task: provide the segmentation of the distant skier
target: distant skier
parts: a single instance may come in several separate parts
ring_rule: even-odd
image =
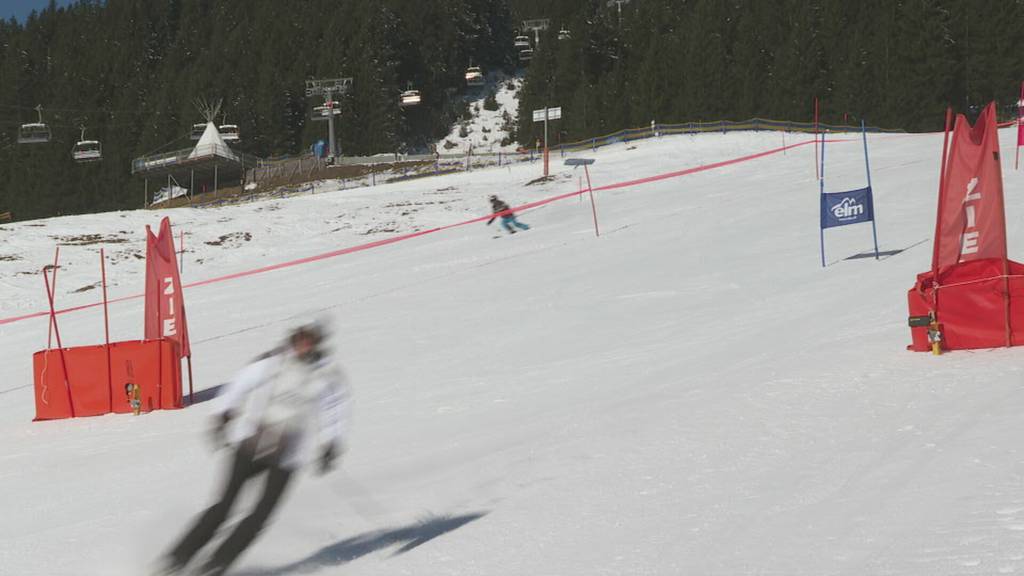
[[[180,575],[187,564],[210,541],[227,518],[234,502],[246,481],[266,473],[265,485],[260,500],[196,573],[202,576],[221,576],[256,538],[271,515],[300,464],[313,456],[320,474],[330,471],[344,450],[343,435],[348,419],[350,395],[345,375],[328,354],[325,344],[327,328],[322,321],[308,324],[294,330],[285,344],[262,356],[239,372],[235,379],[223,389],[215,414],[214,439],[218,446],[228,445],[235,451],[222,498],[206,510],[163,559],[157,575]]]
[[[496,218],[500,217],[502,225],[510,234],[514,234],[516,231],[513,226],[521,230],[529,230],[529,226],[518,221],[508,204],[501,200],[494,194],[489,197],[492,209],[492,217],[488,220],[487,225],[492,224]]]

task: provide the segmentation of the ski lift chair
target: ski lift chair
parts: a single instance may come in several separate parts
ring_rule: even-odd
[[[81,140],[75,144],[72,150],[72,156],[75,161],[81,163],[93,162],[102,160],[102,150],[100,142],[95,140]]]
[[[514,40],[514,48],[519,51],[531,48],[530,40],[528,36],[524,36],[516,36]]]
[[[558,31],[558,40],[562,41],[563,40],[567,40],[571,39],[571,32],[568,30],[563,28]]]
[[[465,78],[467,86],[472,87],[479,87],[485,85],[485,79],[481,70],[479,67],[470,67],[466,69]]]
[[[240,141],[240,135],[239,126],[232,124],[224,124],[219,127],[219,131],[222,137],[225,142],[236,142]]]
[[[201,123],[197,123],[192,125],[191,134],[190,136],[191,140],[197,141],[201,139],[203,133],[205,132],[206,124]]]
[[[401,93],[399,104],[403,108],[416,106],[420,104],[422,99],[419,90],[406,90]]]
[[[528,48],[528,49],[521,50],[519,54],[519,58],[521,62],[528,62],[532,59],[534,51]]]
[[[42,107],[38,105],[35,109],[38,115],[38,122],[34,123],[23,124],[20,126],[17,140],[19,144],[27,144],[48,143],[51,139],[51,132],[47,124],[43,123],[42,116]]]
[[[51,139],[51,132],[48,126],[44,123],[31,123],[21,125],[19,131],[17,140],[19,144],[29,144],[48,143]]]

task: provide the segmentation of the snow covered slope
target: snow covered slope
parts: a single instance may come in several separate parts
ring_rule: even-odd
[[[443,154],[465,153],[471,146],[474,152],[479,153],[490,152],[494,153],[515,151],[519,145],[515,142],[502,143],[509,137],[508,124],[514,125],[518,116],[518,91],[522,86],[523,80],[521,76],[507,76],[502,73],[488,73],[486,86],[477,88],[466,94],[464,98],[469,107],[470,118],[456,123],[447,137],[437,143],[437,151]],[[486,110],[484,101],[491,92],[495,95],[497,110]]]
[[[238,565],[237,574],[665,574],[990,574],[1024,572],[1024,417],[1020,349],[954,353],[938,357],[907,352],[906,289],[929,264],[941,135],[870,136],[881,249],[905,251],[881,261],[845,258],[871,249],[871,231],[866,225],[828,231],[829,268],[819,267],[818,199],[810,146],[695,174],[596,193],[602,237],[594,238],[589,204],[571,198],[521,214],[531,231],[493,240],[495,229],[477,223],[350,255],[187,290],[198,389],[210,390],[306,316],[327,309],[339,323],[336,345],[356,389],[356,423],[343,472],[324,478],[301,478],[270,529]],[[0,575],[135,575],[219,489],[221,455],[211,455],[205,438],[209,402],[177,412],[33,423],[30,354],[46,345],[45,318],[0,325]],[[515,205],[576,189],[579,176],[555,162],[556,180],[527,187],[540,168],[531,164],[207,211],[128,212],[53,219],[0,227],[0,318],[44,309],[42,279],[28,273],[51,261],[54,240],[100,235],[117,261],[108,268],[114,297],[142,290],[142,228],[166,214],[186,233],[186,283],[479,216],[493,191]],[[617,145],[598,152],[591,173],[596,186],[704,165],[781,146],[780,134],[706,134]],[[98,280],[97,244],[63,248],[58,293],[63,306],[94,302],[97,290],[76,291]],[[828,185],[833,190],[862,187],[864,179],[860,142],[828,144]],[[1005,170],[1010,255],[1024,255],[1024,177]],[[101,340],[101,316],[96,308],[60,317],[66,345]],[[111,306],[114,337],[138,338],[143,330],[141,300]]]

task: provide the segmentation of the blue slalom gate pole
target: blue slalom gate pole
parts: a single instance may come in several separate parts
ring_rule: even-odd
[[[861,122],[862,128],[862,135],[865,159],[865,164],[867,176],[868,187],[870,192],[872,204],[872,225],[875,253],[876,260],[879,260],[879,254],[876,224],[876,214],[873,197],[873,190],[871,182],[870,170],[866,134],[865,122],[863,117]]]
[[[821,143],[821,157],[820,161],[821,165],[819,176],[820,191],[819,208],[824,202],[824,177],[825,139],[822,134]],[[822,268],[826,267],[824,249],[824,227],[819,219],[821,251],[821,258]],[[815,137],[817,141],[818,136],[816,133]]]

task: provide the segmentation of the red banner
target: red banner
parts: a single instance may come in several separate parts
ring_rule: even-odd
[[[190,357],[190,348],[182,289],[177,264],[169,219],[165,217],[161,222],[159,235],[155,237],[147,225],[147,250],[146,263],[147,267],[145,299],[145,339],[165,338],[178,343],[180,357]]]
[[[986,258],[1006,259],[1007,255],[1003,190],[995,104],[991,102],[981,113],[973,129],[964,115],[957,115],[944,176],[940,189],[933,263],[933,270],[962,262]]]

